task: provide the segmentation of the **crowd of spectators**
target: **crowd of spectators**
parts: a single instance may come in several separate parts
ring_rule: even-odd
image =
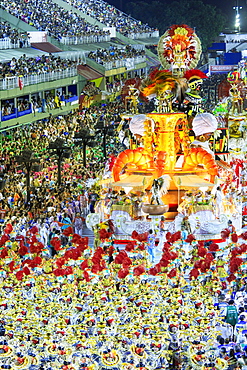
[[[116,27],[116,30],[126,36],[127,36],[133,32],[138,33],[150,33],[156,30],[146,24],[144,24],[140,21],[134,19],[128,15],[116,8],[112,5],[104,1],[100,0],[66,0],[70,4],[84,13],[96,19],[108,27]]]
[[[108,78],[106,81],[106,90],[110,93],[115,93],[121,91],[123,85],[125,80],[124,78],[120,78],[114,77],[114,78],[111,82]]]
[[[87,168],[83,168],[82,164],[82,148],[74,146],[73,138],[76,132],[85,129],[93,135],[96,135],[94,128],[98,120],[103,119],[109,124],[113,124],[116,120],[120,121],[119,114],[125,110],[123,105],[120,101],[106,105],[93,106],[82,111],[78,116],[78,111],[65,116],[51,117],[41,121],[37,121],[29,126],[22,129],[19,128],[10,130],[3,136],[2,145],[2,159],[4,170],[4,175],[7,180],[7,184],[4,191],[5,195],[1,205],[12,216],[21,209],[23,212],[27,207],[34,210],[36,215],[44,214],[45,210],[46,200],[39,194],[48,193],[46,187],[51,188],[54,194],[59,190],[55,187],[56,179],[56,174],[54,171],[54,160],[46,150],[50,142],[54,141],[58,137],[63,138],[67,145],[73,148],[73,157],[65,163],[63,169],[63,183],[72,190],[78,190],[78,182],[82,188],[86,190],[85,181],[90,178],[95,178],[97,173],[104,168],[104,161],[97,161],[103,156],[100,135],[98,138],[98,146],[89,150],[87,159],[88,163]],[[42,170],[34,175],[32,183],[35,189],[34,193],[31,198],[31,205],[25,204],[25,196],[26,188],[24,178],[23,168],[16,166],[14,159],[15,155],[19,155],[23,149],[27,148],[34,151],[41,159],[42,165]],[[18,206],[9,208],[8,197],[13,197],[18,188]],[[42,202],[37,201],[41,196]],[[109,146],[108,150],[115,150]]]
[[[2,111],[2,116],[5,116],[10,115],[14,113],[14,102],[12,101],[5,101],[7,102],[2,102],[1,113]]]
[[[31,98],[31,102],[34,114],[37,112],[41,112],[42,110],[42,101],[39,95],[38,96],[34,96]]]
[[[97,87],[93,81],[87,81],[87,82],[83,88],[81,92],[81,95],[83,95],[87,96],[92,97],[96,95],[101,93],[101,90]]]
[[[1,1],[1,7],[11,14],[39,30],[47,32],[48,35],[53,37],[60,41],[61,41],[63,37],[71,37],[75,36],[77,37],[84,36],[99,35],[103,36],[110,35],[108,31],[103,31],[97,26],[90,24],[83,18],[77,14],[64,9],[55,3],[51,2],[48,0],[29,0],[28,2],[24,0],[16,1]]]
[[[62,105],[66,105],[66,101],[75,96],[70,92],[66,95],[61,94],[58,92],[50,91],[46,91],[43,99],[39,96],[32,96],[30,101],[26,98],[18,98],[16,107],[15,104],[14,99],[4,100],[1,101],[2,117],[8,116],[15,112],[15,108],[17,108],[17,112],[25,111],[31,109],[34,115],[38,112],[43,112],[50,111],[57,108],[61,108]],[[98,93],[98,89],[96,87],[97,91]],[[92,96],[94,95],[96,94],[92,94]]]
[[[2,39],[7,40],[5,39],[10,39],[11,48],[19,48],[31,46],[29,41],[30,37],[29,33],[24,31],[20,31],[12,27],[11,26],[7,21],[0,21],[0,50],[2,47],[2,42],[1,44]]]
[[[48,106],[48,98],[42,105],[42,102],[40,98],[33,98],[29,101],[28,99],[24,98],[18,98],[16,107],[13,99],[8,100],[4,101],[1,101],[1,107],[2,119],[3,117],[6,119],[8,115],[15,113],[15,108],[17,108],[17,113],[29,110],[31,108],[35,116],[36,111],[37,112],[43,112],[46,106],[48,110],[50,109],[54,109]],[[55,108],[55,103],[54,106]]]
[[[145,47],[153,53],[157,55],[157,45],[146,45]]]
[[[107,49],[99,48],[95,51],[91,51],[87,56],[91,59],[95,60],[98,63],[102,65],[109,62],[120,60],[125,60],[128,58],[134,58],[140,56],[145,56],[145,50],[139,50],[135,48],[130,45],[126,45],[121,47],[112,46],[112,45]]]
[[[29,103],[28,99],[22,98],[18,98],[17,104],[17,108],[19,112],[24,111],[30,108],[30,101]]]
[[[0,62],[0,79],[3,79],[7,77],[18,76],[25,76],[44,73],[63,71],[69,68],[77,66],[77,62],[69,59],[63,59],[54,55],[50,54],[32,57],[27,57],[24,53],[18,60],[14,56],[11,61],[5,62]]]
[[[9,100],[5,101],[2,101],[2,116],[6,116],[11,114],[14,113],[15,108],[13,100]],[[22,98],[18,98],[17,103],[17,108],[18,112],[21,112],[29,109],[31,104],[28,100],[29,99]]]

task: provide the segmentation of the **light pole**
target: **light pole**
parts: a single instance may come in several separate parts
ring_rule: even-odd
[[[33,168],[33,166],[36,162],[36,164],[40,163],[40,158],[34,157],[33,156],[34,153],[29,149],[24,149],[21,154],[16,156],[15,158],[17,163],[24,164],[26,171],[26,179],[27,199],[27,204],[30,200],[30,174]]]
[[[81,129],[81,130],[75,133],[74,137],[74,141],[75,145],[80,146],[82,146],[83,152],[83,166],[86,167],[86,146],[93,147],[96,145],[95,139],[95,136],[91,135],[88,129],[84,128]]]
[[[105,159],[107,158],[106,143],[106,136],[114,136],[115,132],[114,133],[115,127],[113,124],[109,125],[105,125],[105,121],[103,120],[99,120],[96,125],[95,128],[95,129],[97,133],[102,132],[103,134],[103,154]]]
[[[235,28],[239,33],[241,28],[240,21],[240,17],[239,10],[243,9],[242,8],[242,6],[239,6],[238,0],[236,0],[236,6],[233,7],[233,9],[234,9],[236,13],[235,22]]]
[[[49,147],[46,149],[54,151],[50,154],[57,156],[58,170],[57,182],[59,187],[61,184],[61,167],[62,159],[65,158],[69,158],[71,153],[71,148],[65,145],[64,139],[58,138],[53,142],[49,143]]]

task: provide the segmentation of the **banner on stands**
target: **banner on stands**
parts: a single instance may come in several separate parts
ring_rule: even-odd
[[[236,66],[234,65],[210,65],[210,74],[213,73],[227,73],[233,70]]]

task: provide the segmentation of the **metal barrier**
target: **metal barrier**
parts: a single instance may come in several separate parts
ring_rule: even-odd
[[[24,86],[26,86],[40,83],[45,82],[57,80],[69,77],[73,77],[77,75],[77,69],[76,67],[72,67],[61,71],[45,72],[38,74],[33,74],[26,76],[19,76],[7,77],[3,79],[0,80],[0,90],[10,90],[18,87],[19,85],[19,78],[21,78],[21,80]]]
[[[146,56],[140,56],[133,58],[119,59],[112,61],[103,63],[103,67],[104,66],[106,70],[110,70],[116,68],[125,67],[128,69],[134,69],[136,64],[142,63],[146,61]]]
[[[86,64],[86,60],[87,52],[81,51],[68,51],[66,52],[61,52],[60,54],[60,58],[63,59],[69,59],[71,61],[77,62],[77,64]]]
[[[110,40],[110,35],[92,35],[88,36],[84,36],[78,37],[74,36],[68,37],[63,37],[59,40],[62,44],[69,45],[85,44],[90,43],[109,42]]]
[[[146,31],[148,32],[140,32],[132,33],[128,33],[127,37],[131,39],[141,39],[153,37],[159,37],[159,31],[150,32]]]
[[[31,45],[29,39],[25,40],[23,39],[22,41],[21,39],[15,40],[15,43],[12,43],[10,38],[6,37],[8,38],[0,38],[0,50],[7,49],[11,49],[25,47],[31,47]]]

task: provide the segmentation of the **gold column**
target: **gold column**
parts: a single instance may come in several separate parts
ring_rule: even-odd
[[[180,119],[186,120],[187,118],[185,114],[181,113],[165,113],[161,114],[157,113],[151,113],[146,115],[153,119],[155,123],[156,131],[156,135],[155,142],[157,151],[164,151],[167,153],[167,157],[165,165],[165,170],[169,171],[173,171],[175,166],[176,160],[176,156],[174,136],[175,128],[178,121]]]

